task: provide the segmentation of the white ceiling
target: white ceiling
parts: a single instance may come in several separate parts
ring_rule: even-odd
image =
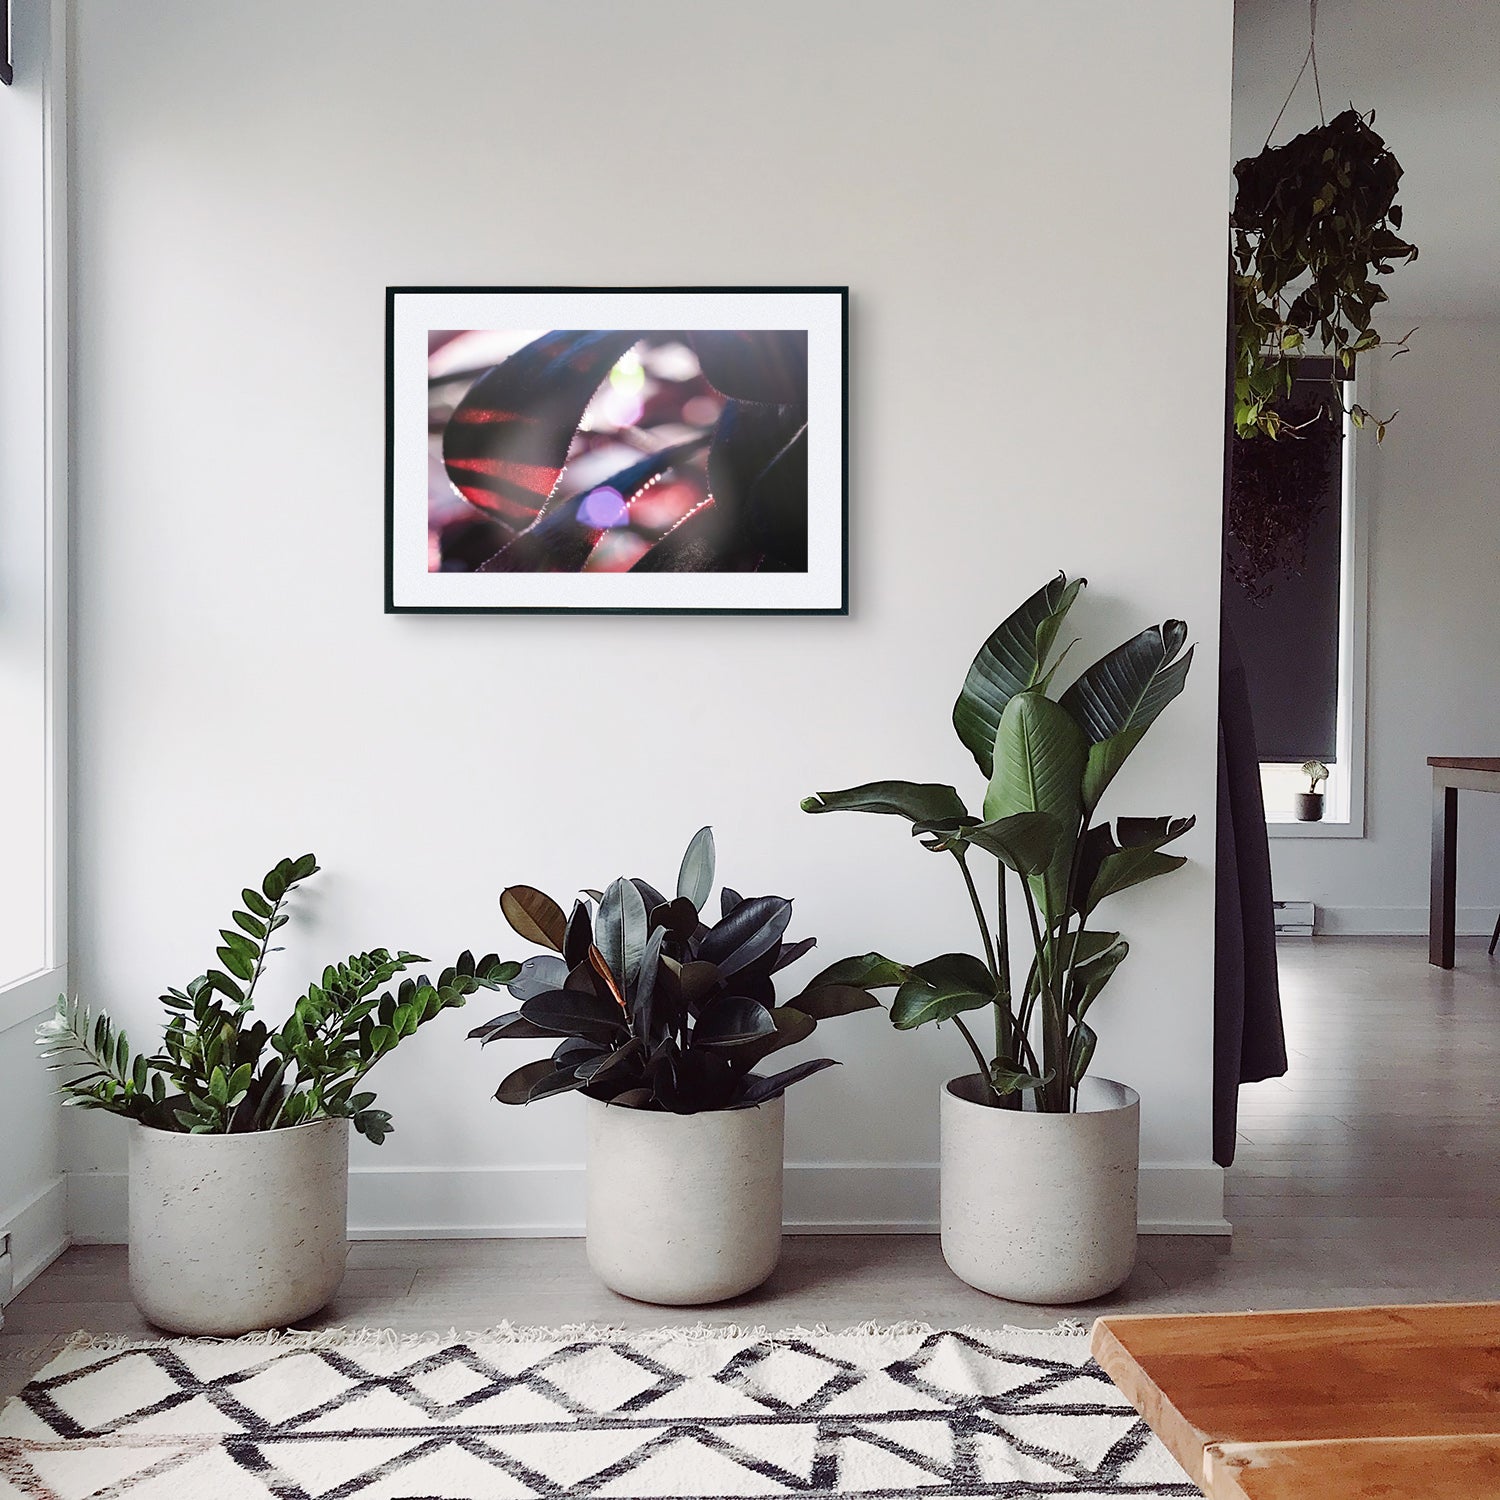
[[[1318,0],[1318,57],[1324,103],[1329,116],[1348,105],[1376,110],[1375,124],[1405,169],[1399,200],[1405,208],[1404,234],[1421,250],[1416,263],[1396,269],[1387,282],[1392,315],[1402,319],[1500,317],[1500,0]],[[1236,0],[1233,114],[1234,159],[1258,152],[1307,49],[1308,0]],[[1279,143],[1319,121],[1310,68],[1275,135]]]

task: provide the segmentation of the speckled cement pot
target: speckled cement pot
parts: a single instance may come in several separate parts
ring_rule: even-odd
[[[190,1135],[130,1125],[129,1274],[132,1296],[143,1314],[156,1326],[175,1333],[228,1336],[295,1323],[327,1305],[339,1287],[346,1261],[349,1121],[331,1118],[288,1129],[231,1135]]]
[[[1101,1078],[1085,1078],[1079,1090],[1078,1113],[1054,1114],[995,1109],[978,1102],[984,1083],[976,1073],[947,1083],[941,1098],[941,1245],[948,1266],[969,1284],[992,1295],[1026,1303],[1068,1304],[1110,1293],[1128,1278],[1136,1258],[1139,1157],[1139,1096],[1129,1087]]]
[[[722,1301],[758,1287],[775,1269],[781,1246],[784,1131],[784,1098],[750,1108],[685,1115],[616,1107],[588,1098],[587,1253],[591,1267],[610,1289],[637,1300],[666,1305],[699,1305]]]

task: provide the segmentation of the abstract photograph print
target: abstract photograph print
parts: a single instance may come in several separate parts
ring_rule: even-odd
[[[653,289],[397,287],[387,290],[387,438],[386,611],[846,613],[846,288]]]

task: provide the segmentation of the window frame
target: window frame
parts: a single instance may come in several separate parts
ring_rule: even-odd
[[[1369,502],[1365,492],[1371,470],[1366,449],[1374,439],[1369,428],[1357,428],[1346,413],[1342,448],[1340,605],[1335,765],[1325,789],[1325,817],[1317,822],[1297,822],[1289,808],[1273,817],[1268,807],[1266,823],[1269,838],[1328,838],[1361,839],[1366,837],[1367,664],[1369,595]],[[1358,370],[1344,386],[1349,406],[1361,401],[1362,372]],[[1267,763],[1262,764],[1263,789]]]
[[[16,24],[18,65],[40,80],[42,207],[40,230],[44,333],[38,370],[36,351],[22,348],[14,354],[31,364],[31,376],[40,379],[43,398],[44,619],[42,653],[44,759],[41,792],[44,803],[44,938],[42,967],[0,985],[0,1031],[8,1030],[50,1009],[67,983],[68,935],[68,713],[69,709],[67,356],[68,352],[67,142],[66,127],[66,6],[58,0],[43,0],[13,16],[13,25],[30,17],[37,30],[39,70],[28,67],[20,24]]]

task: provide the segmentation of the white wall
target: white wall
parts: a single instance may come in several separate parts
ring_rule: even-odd
[[[962,889],[892,821],[804,817],[801,795],[884,775],[953,780],[979,795],[947,714],[972,652],[999,617],[1059,567],[1091,576],[1084,649],[1099,649],[1170,613],[1191,621],[1202,664],[1119,790],[1122,811],[1199,813],[1187,872],[1117,909],[1136,949],[1109,1002],[1098,1065],[1142,1089],[1149,1220],[1217,1222],[1220,1176],[1210,1164],[1211,936],[1224,225],[1231,26],[1228,0],[910,5],[865,0],[596,4],[280,0],[248,6],[76,0],[77,955],[79,987],[147,1034],[158,988],[199,971],[234,893],[281,854],[314,848],[324,863],[277,971],[287,987],[312,959],[377,942],[446,957],[465,944],[510,949],[495,897],[517,879],[563,894],[624,871],[668,882],[687,836],[711,820],[731,884],[797,896],[796,931],[819,935],[821,961],[878,944],[912,959],[971,941]],[[848,283],[853,287],[850,619],[387,618],[381,614],[383,287],[443,283]],[[511,1111],[488,1096],[527,1048],[477,1050],[446,1017],[377,1074],[399,1130],[381,1151],[359,1148],[353,1217],[363,1230],[534,1230],[580,1223],[578,1100]],[[848,1065],[795,1090],[789,1108],[790,1216],[801,1223],[930,1224],[935,1214],[937,1088],[966,1062],[954,1035],[900,1035],[869,1014],[827,1026],[815,1040]],[[97,1119],[73,1141],[73,1212],[85,1235],[121,1232],[123,1135]]]
[[[1500,239],[1500,179],[1490,166],[1500,148],[1500,112],[1493,83],[1500,64],[1500,9],[1463,0],[1322,0],[1318,12],[1318,59],[1326,108],[1375,108],[1375,125],[1403,165],[1404,234],[1419,246],[1420,257],[1388,278],[1389,304],[1376,323],[1392,339],[1418,325],[1408,354],[1365,361],[1372,411],[1401,413],[1382,445],[1361,445],[1358,494],[1370,527],[1366,839],[1272,839],[1276,895],[1316,901],[1327,931],[1417,933],[1426,929],[1431,794],[1427,755],[1494,753],[1500,744],[1500,613],[1497,608],[1500,519],[1496,490],[1500,444],[1492,413],[1500,376],[1500,287],[1493,272]],[[1275,0],[1236,0],[1232,139],[1236,157],[1258,152],[1307,49],[1307,6]],[[1488,935],[1500,904],[1500,799],[1470,793],[1460,797],[1459,930]],[[1309,70],[1274,136],[1278,143],[1318,122]]]
[[[1493,412],[1500,385],[1500,324],[1497,320],[1423,321],[1409,354],[1375,364],[1372,410],[1400,412],[1384,443],[1361,451],[1361,500],[1370,521],[1370,567],[1366,839],[1272,840],[1274,883],[1278,897],[1316,901],[1327,931],[1418,932],[1426,930],[1431,798],[1427,755],[1495,754],[1500,747],[1500,576],[1500,507],[1497,503],[1500,439]],[[1464,792],[1460,797],[1459,884],[1460,931],[1489,935],[1500,907],[1500,797]]]

